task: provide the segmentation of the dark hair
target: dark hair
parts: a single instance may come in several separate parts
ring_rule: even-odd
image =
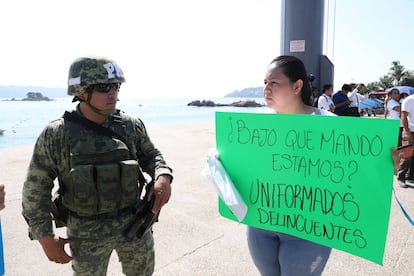
[[[333,86],[332,84],[325,84],[323,87],[323,92],[325,92],[325,91],[330,89],[334,87]]]
[[[351,85],[347,84],[345,84],[342,86],[342,90],[350,92],[351,91],[352,91]]]
[[[396,88],[391,89],[388,93],[388,95],[389,95],[393,94],[391,93],[395,91],[399,93],[400,95],[400,91]]]
[[[285,76],[289,79],[291,83],[293,83],[300,79],[303,81],[303,86],[301,92],[301,98],[303,103],[307,105],[312,106],[311,101],[311,88],[309,82],[307,73],[303,62],[299,59],[293,56],[283,55],[274,59],[270,64],[275,64],[277,68],[280,68]]]

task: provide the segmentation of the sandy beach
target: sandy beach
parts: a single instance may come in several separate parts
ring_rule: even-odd
[[[156,255],[155,275],[259,275],[249,256],[245,236],[245,226],[226,219],[219,215],[217,209],[217,197],[205,178],[201,173],[206,164],[208,149],[215,146],[215,137],[214,122],[209,123],[162,126],[147,128],[155,145],[160,149],[168,163],[174,170],[174,180],[171,199],[162,211],[159,222],[154,228]],[[0,150],[1,181],[6,185],[6,209],[1,212],[3,235],[6,275],[72,275],[70,264],[60,265],[49,262],[37,241],[30,241],[27,236],[27,226],[21,214],[21,190],[33,147],[28,145],[20,147]],[[393,197],[389,228],[383,267],[374,263],[338,250],[333,250],[330,259],[323,275],[413,275],[414,265],[412,258],[414,254],[414,228],[406,219]],[[394,186],[397,194],[409,214],[414,215],[414,189],[401,189],[395,182]],[[121,267],[115,254],[113,254],[108,269],[108,275],[122,275]]]

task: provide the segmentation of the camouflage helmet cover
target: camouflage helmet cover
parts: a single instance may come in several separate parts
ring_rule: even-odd
[[[75,60],[71,65],[69,70],[68,83],[68,87],[67,94],[73,96],[77,96],[81,94],[84,90],[84,89],[93,84],[104,83],[112,83],[116,82],[120,83],[125,82],[125,78],[121,69],[115,62],[109,59],[101,57],[83,57]]]

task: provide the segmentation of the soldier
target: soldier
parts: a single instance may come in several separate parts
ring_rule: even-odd
[[[123,72],[114,61],[99,57],[84,57],[74,61],[69,69],[68,94],[74,96],[73,102],[80,101],[75,110],[48,124],[37,139],[24,186],[22,199],[23,215],[29,226],[29,236],[39,241],[46,255],[50,261],[63,264],[72,261],[72,267],[75,275],[106,275],[109,258],[114,249],[117,253],[125,275],[152,275],[154,268],[154,247],[152,231],[146,231],[141,238],[135,237],[127,239],[122,233],[135,218],[131,211],[140,193],[139,167],[156,181],[149,191],[149,198],[156,196],[152,210],[154,214],[158,213],[163,205],[167,203],[171,194],[172,169],[167,166],[161,153],[154,147],[141,120],[115,109],[121,83],[125,82]],[[59,190],[63,206],[68,209],[67,226],[67,239],[55,235],[52,224],[51,207],[51,196],[55,178],[59,183]],[[95,125],[108,129],[112,136],[96,130]],[[64,247],[66,243],[70,244],[71,255],[66,253]]]

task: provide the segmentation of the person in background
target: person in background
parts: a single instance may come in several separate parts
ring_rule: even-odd
[[[349,116],[360,117],[360,103],[364,98],[364,96],[360,94],[360,90],[363,93],[366,89],[364,84],[360,84],[356,85],[354,84],[350,84],[351,90],[351,91],[347,93],[348,98],[351,102],[349,105],[348,113],[349,111]]]
[[[368,117],[374,116],[375,117],[376,117],[376,113],[375,108],[367,108],[367,113]]]
[[[321,275],[330,254],[331,248],[289,235],[273,231],[265,230],[249,226],[247,228],[247,235],[249,251],[254,263],[262,275],[266,276],[291,275]],[[289,114],[301,114],[334,116],[334,114],[324,109],[320,109],[313,107],[310,100],[311,90],[308,80],[304,64],[300,59],[292,56],[279,56],[272,61],[268,67],[264,82],[264,98],[268,108],[274,113]]]
[[[0,184],[0,210],[3,210],[5,207],[5,188],[4,184]]]
[[[69,69],[68,94],[74,97],[73,101],[80,101],[75,110],[48,124],[37,139],[23,189],[22,200],[23,215],[29,226],[29,236],[39,242],[50,261],[62,264],[72,261],[72,267],[75,275],[106,275],[109,259],[113,250],[117,252],[123,271],[126,275],[151,275],[154,270],[154,244],[152,230],[146,231],[141,238],[137,236],[129,239],[123,235],[124,230],[136,219],[133,210],[143,184],[139,177],[140,168],[153,178],[154,183],[149,192],[148,198],[156,197],[152,210],[155,215],[169,200],[171,192],[172,171],[167,165],[160,151],[156,149],[150,139],[142,121],[116,109],[120,86],[125,80],[122,70],[114,61],[103,57],[83,57],[74,61]],[[62,204],[68,209],[67,228],[68,240],[55,235],[52,225],[51,195],[55,179],[59,179],[59,190],[62,197]],[[67,254],[64,247],[65,243],[70,243],[71,255]]]
[[[317,107],[318,103],[319,95],[320,97],[317,87],[311,86],[311,100],[312,106]]]
[[[334,94],[332,99],[334,103],[335,107],[334,113],[340,116],[349,116],[349,104],[351,104],[351,102],[348,97],[348,92],[352,91],[351,90],[351,86],[347,84],[344,84],[341,89],[341,90]]]
[[[406,93],[400,93],[400,102],[401,104],[403,100],[407,97],[408,97],[408,94]]]
[[[414,94],[407,97],[402,101],[401,108],[401,123],[403,128],[402,133],[402,145],[406,145],[414,143]],[[401,187],[406,188],[407,186],[406,180],[414,180],[413,155],[412,157],[401,159],[399,166],[397,177],[398,183]]]
[[[321,96],[319,97],[317,106],[319,109],[323,109],[332,112],[334,112],[335,108],[335,106],[332,99],[333,88],[332,84],[325,84],[323,88],[323,92]]]
[[[386,111],[384,115],[385,118],[397,120],[400,122],[399,136],[398,141],[398,146],[402,146],[402,132],[403,128],[401,120],[401,114],[400,97],[400,93],[398,89],[394,88],[388,92],[387,97],[385,100],[385,109]]]
[[[389,116],[389,112],[387,108],[388,103],[391,99],[391,91],[389,91],[385,97],[384,102],[384,117],[386,120]]]

